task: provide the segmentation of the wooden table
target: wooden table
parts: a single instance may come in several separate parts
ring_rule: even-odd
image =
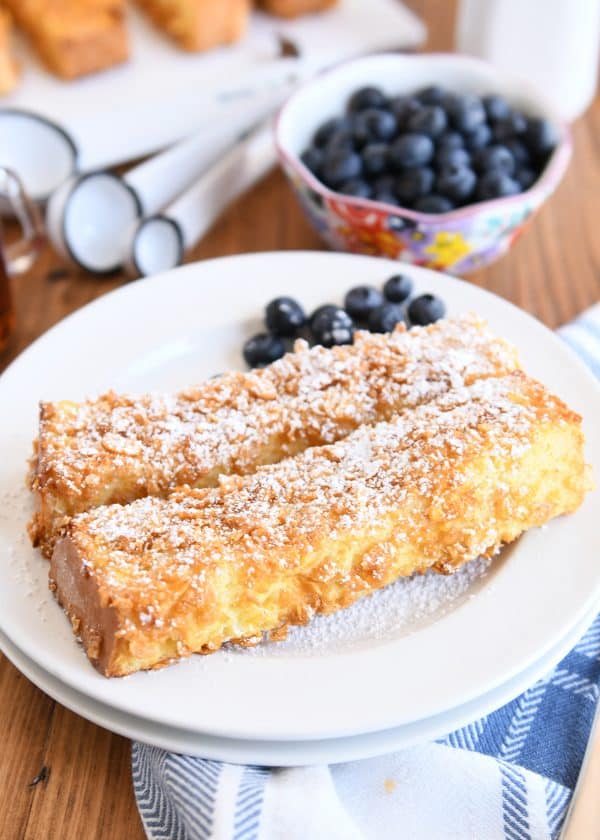
[[[137,813],[131,787],[129,741],[89,723],[51,700],[35,687],[0,654],[0,837],[73,840],[81,838],[143,838],[144,834]],[[554,328],[600,298],[600,239],[599,228],[600,162],[600,98],[574,128],[575,156],[567,175],[555,194],[505,259],[469,278],[478,284],[518,304]],[[306,223],[281,174],[276,171],[231,208],[187,259],[192,260],[257,250],[318,249],[323,246]],[[48,248],[31,272],[14,283],[18,326],[13,341],[0,361],[2,368],[46,329],[85,303],[126,282],[121,275],[102,280],[68,267]],[[445,0],[412,0],[409,4],[427,21],[430,31],[428,50],[449,49],[452,43],[453,5]],[[47,768],[47,777],[31,787],[42,768]]]

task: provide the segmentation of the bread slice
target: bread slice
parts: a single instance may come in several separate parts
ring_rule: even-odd
[[[323,11],[336,5],[339,0],[259,0],[258,5],[268,12],[275,15],[286,18],[294,18],[305,14]]]
[[[63,79],[71,79],[102,70],[125,61],[129,54],[124,0],[3,0],[12,12],[16,21],[30,39],[35,49],[50,71]]]
[[[446,391],[485,377],[502,375],[518,367],[516,349],[493,335],[478,316],[467,315],[422,328],[400,328],[390,335],[357,334],[354,345],[327,349],[298,342],[297,351],[261,370],[244,373],[231,372],[175,395],[118,396],[114,392],[80,404],[69,401],[41,404],[39,438],[35,446],[30,482],[39,507],[30,528],[32,539],[50,557],[56,535],[69,517],[103,504],[126,503],[148,495],[165,497],[179,486],[215,486],[220,474],[251,473],[258,465],[275,462],[312,446],[335,442],[363,424],[389,419],[398,411],[427,401]]]
[[[246,31],[250,9],[250,0],[135,0],[138,4],[152,19],[157,27],[165,32],[183,48],[190,51],[205,51],[221,45],[229,44],[240,40]]]
[[[481,380],[402,413],[393,422],[360,428],[341,441],[259,469],[253,475],[223,478],[218,488],[177,492],[167,500],[147,498],[125,506],[106,506],[75,517],[56,546],[50,568],[50,584],[93,664],[107,677],[158,667],[194,652],[210,653],[228,642],[256,643],[269,630],[279,639],[286,625],[307,623],[314,614],[336,611],[398,578],[434,568],[447,573],[479,555],[491,556],[526,530],[579,507],[587,486],[580,418],[542,386],[519,371],[506,377]]]
[[[11,38],[12,34],[12,20],[10,14],[0,6],[0,95],[8,94],[17,84],[19,77],[19,68],[13,54]]]

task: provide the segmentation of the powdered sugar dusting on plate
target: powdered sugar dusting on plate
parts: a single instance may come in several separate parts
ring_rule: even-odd
[[[285,640],[276,642],[266,641],[255,647],[244,650],[233,648],[238,656],[306,656],[341,653],[390,641],[418,630],[456,608],[479,589],[488,575],[492,561],[485,558],[478,558],[461,567],[454,574],[445,576],[432,572],[400,580],[360,600],[350,607],[327,616],[316,616],[306,627],[291,627]]]
[[[26,528],[26,524],[33,510],[33,501],[20,476],[19,481],[15,481],[0,493],[0,560],[21,589],[23,597],[32,601],[35,611],[39,613],[42,621],[46,622],[46,611],[48,607],[54,608],[47,584],[47,566],[30,546]]]

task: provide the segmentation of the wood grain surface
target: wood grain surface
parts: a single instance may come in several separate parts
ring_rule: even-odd
[[[0,839],[45,838],[66,840],[103,838],[135,840],[144,836],[131,789],[129,742],[78,717],[42,694],[0,654]],[[600,236],[598,232],[600,213],[600,99],[596,100],[585,116],[574,126],[575,156],[564,181],[508,255],[494,265],[470,277],[472,281],[516,303],[554,328],[600,298]],[[189,257],[188,261],[251,251],[294,249],[319,249],[323,247],[304,219],[281,174],[275,171],[227,212]],[[121,276],[99,279],[67,266],[49,247],[29,274],[13,281],[18,328],[0,362],[1,370],[39,335],[70,312],[127,281]],[[443,0],[410,0],[409,5],[426,20],[430,33],[426,48],[432,51],[452,48],[454,3]],[[30,784],[47,767],[37,785]]]

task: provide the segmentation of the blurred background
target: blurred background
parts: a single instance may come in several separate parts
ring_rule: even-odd
[[[65,81],[94,67],[94,49],[84,44],[80,54],[55,53],[56,43],[45,41],[43,0],[13,0],[7,4],[18,24],[15,73],[11,79],[10,54],[0,73],[11,90],[0,101],[0,164],[23,169],[26,188],[31,164],[42,181],[69,175],[69,153],[41,152],[46,140],[20,124],[16,131],[3,119],[14,107],[48,117],[76,141],[78,174],[100,168],[133,175],[130,182],[155,213],[211,172],[203,192],[192,195],[182,211],[191,221],[186,243],[171,239],[165,227],[156,233],[161,259],[185,262],[250,251],[323,248],[327,246],[306,219],[263,134],[254,144],[252,170],[218,167],[243,129],[271,113],[296,87],[327,66],[358,55],[397,48],[409,52],[457,52],[489,60],[501,79],[506,72],[519,75],[543,95],[559,117],[572,125],[573,157],[563,178],[555,177],[555,189],[523,236],[512,233],[509,253],[486,268],[468,265],[470,280],[506,297],[556,327],[599,297],[600,244],[595,229],[600,189],[600,106],[597,96],[599,2],[595,0],[515,2],[511,0],[414,0],[381,2],[381,7],[359,0],[340,0],[337,4],[302,1],[303,11],[322,4],[332,8],[292,19],[286,16],[300,9],[290,0],[264,0],[262,10],[255,10],[245,35],[236,2],[216,4],[223,16],[206,35],[207,43],[187,43],[151,14],[153,3],[144,2],[145,12],[128,10],[129,61],[123,66]],[[101,275],[81,266],[95,267],[89,230],[103,216],[92,199],[72,203],[68,218],[60,195],[48,217],[50,241],[41,245],[31,268],[10,279],[14,328],[1,360],[4,365],[44,330],[76,308],[141,273],[102,263]],[[152,155],[188,135],[212,138],[214,154],[193,145],[162,165]],[[111,208],[114,225],[124,227],[130,208],[121,207],[103,181],[101,200]],[[18,224],[5,217],[5,239],[9,245],[19,238]],[[124,46],[110,39],[107,62],[120,63]],[[71,247],[64,239],[67,228],[83,244]],[[215,107],[215,98],[230,96],[225,111]],[[76,17],[85,13],[82,6],[66,3]],[[206,49],[225,41],[235,42],[230,47]],[[138,166],[144,159],[151,163],[149,170]],[[123,4],[114,0],[111,14]]]

